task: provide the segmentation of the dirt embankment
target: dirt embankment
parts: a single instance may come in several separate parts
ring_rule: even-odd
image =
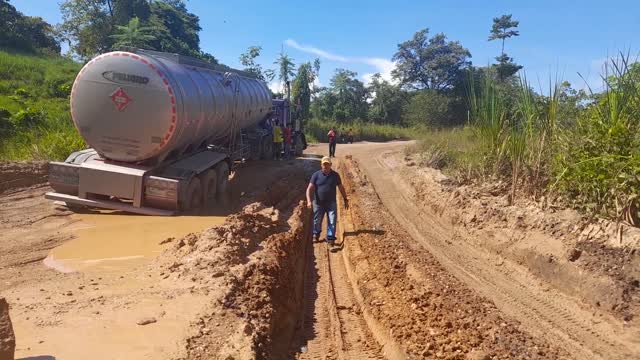
[[[7,192],[9,192],[14,189],[22,188],[44,183],[47,181],[48,169],[48,162],[0,162],[0,194]]]
[[[307,176],[301,173],[273,184],[259,197],[261,201],[247,205],[237,214],[231,215],[224,225],[174,241],[174,246],[160,257],[157,264],[163,277],[169,281],[178,279],[193,282],[198,290],[207,294],[209,301],[208,309],[192,325],[199,330],[195,335],[187,339],[187,359],[225,359],[229,358],[246,359],[254,358],[267,359],[276,359],[288,357],[294,332],[299,323],[303,298],[303,283],[305,248],[310,232],[309,213],[302,201]]]
[[[570,357],[564,350],[541,339],[535,338],[521,330],[518,323],[503,316],[493,303],[478,295],[441,266],[431,254],[413,241],[409,235],[385,209],[372,185],[360,171],[355,160],[346,160],[340,171],[350,193],[352,208],[345,217],[344,249],[355,285],[362,297],[364,312],[371,314],[374,322],[387,329],[392,340],[408,358],[479,359],[499,358],[530,359],[553,359]],[[384,336],[378,335],[384,344]]]
[[[600,219],[594,220],[581,216],[575,211],[555,207],[544,199],[535,203],[528,199],[520,199],[515,205],[509,206],[507,198],[509,190],[507,184],[499,183],[469,186],[458,186],[436,170],[409,166],[403,170],[404,177],[410,180],[417,201],[444,219],[450,219],[451,224],[463,228],[469,240],[476,239],[476,245],[485,248],[509,261],[526,266],[533,274],[569,296],[581,298],[583,302],[599,311],[610,314],[623,321],[638,325],[637,317],[640,311],[640,229],[621,223]],[[416,163],[410,158],[405,158],[407,165]]]
[[[9,306],[5,298],[0,297],[0,360],[14,360],[15,345],[16,347],[15,337],[11,321],[9,314]]]

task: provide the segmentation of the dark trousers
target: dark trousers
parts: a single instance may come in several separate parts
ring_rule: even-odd
[[[273,142],[273,158],[277,160],[281,158],[282,147],[282,143]]]
[[[336,143],[335,141],[329,143],[329,156],[331,157],[335,157]]]

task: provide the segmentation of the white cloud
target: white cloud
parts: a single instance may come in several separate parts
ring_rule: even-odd
[[[275,80],[267,84],[269,88],[273,93],[282,93],[284,92],[283,87],[281,82],[277,80]]]
[[[309,45],[302,45],[292,39],[287,39],[285,42],[286,45],[306,53],[312,54],[327,60],[348,63],[363,63],[375,68],[375,72],[362,74],[362,78],[366,85],[370,82],[375,73],[380,73],[383,79],[389,81],[393,81],[391,74],[392,70],[394,69],[396,64],[388,59],[372,57],[349,57],[335,54],[325,50]]]
[[[298,44],[295,40],[291,39],[286,39],[285,44],[298,50],[316,55],[322,58],[329,60],[343,62],[349,62],[349,59],[345,57],[337,55],[331,53],[317,48],[312,46]]]

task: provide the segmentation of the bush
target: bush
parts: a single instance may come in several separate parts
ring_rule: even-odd
[[[4,138],[8,137],[13,134],[14,128],[13,124],[11,121],[12,114],[9,110],[4,108],[0,108],[0,138]]]
[[[20,129],[24,129],[33,128],[44,124],[47,118],[47,116],[44,110],[37,110],[29,108],[22,110],[18,111],[15,115],[12,116],[11,121],[14,127]]]
[[[410,99],[403,109],[403,118],[408,124],[415,125],[425,125],[431,127],[440,127],[446,125],[450,125],[452,122],[450,110],[451,99],[447,96],[434,91],[424,90],[415,93]]]
[[[58,78],[53,79],[47,79],[46,84],[47,94],[52,97],[59,98],[66,98],[70,95],[72,84],[68,79]]]
[[[15,96],[19,97],[23,99],[26,99],[31,97],[31,95],[29,91],[23,88],[19,88],[14,91]]]

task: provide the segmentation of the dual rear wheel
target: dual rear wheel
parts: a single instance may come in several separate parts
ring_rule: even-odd
[[[183,210],[196,210],[210,205],[214,203],[222,203],[226,205],[229,197],[228,191],[229,183],[229,177],[230,173],[229,166],[225,161],[217,164],[214,168],[208,170],[198,176],[194,176],[190,181],[187,190],[185,199],[183,203]]]

